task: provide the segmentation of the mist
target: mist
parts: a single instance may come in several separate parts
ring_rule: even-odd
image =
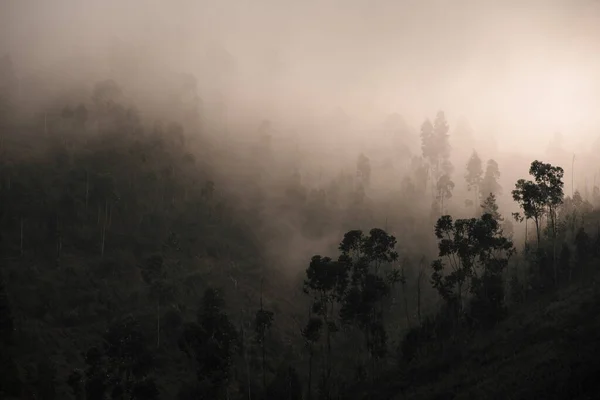
[[[105,391],[132,398],[309,399],[318,389],[323,398],[357,398],[387,385],[388,394],[419,398],[437,384],[439,399],[460,388],[442,388],[473,374],[501,377],[497,387],[484,391],[500,395],[511,387],[528,389],[531,381],[550,388],[565,371],[546,373],[546,351],[530,363],[532,337],[549,338],[543,307],[560,298],[554,333],[576,326],[563,299],[585,287],[572,310],[584,310],[600,257],[600,112],[600,1],[584,0],[305,0],[104,0],[0,0],[0,343],[0,398],[9,393],[17,398],[61,398],[105,398]],[[588,375],[579,372],[581,354],[570,354],[569,385],[582,393]],[[533,373],[513,373],[515,365],[505,362],[509,342],[525,355]],[[492,355],[486,366],[511,368],[510,373],[485,373],[483,351],[467,347],[487,341]],[[569,349],[578,348],[579,332],[571,332]],[[483,399],[480,385],[468,394]]]
[[[600,56],[593,50],[600,36],[598,2],[589,1],[535,1],[513,2],[475,1],[379,1],[373,4],[363,1],[157,1],[17,1],[3,0],[0,51],[11,54],[21,74],[46,73],[62,81],[110,75],[109,51],[119,45],[124,46],[129,75],[121,85],[130,86],[126,79],[133,79],[148,91],[160,92],[156,71],[163,70],[189,73],[197,78],[202,99],[208,104],[216,102],[227,104],[228,118],[247,117],[278,119],[292,125],[331,114],[338,106],[360,124],[378,124],[388,113],[397,112],[414,125],[438,109],[444,109],[451,123],[466,116],[479,137],[495,137],[500,149],[535,152],[541,143],[547,143],[555,132],[563,132],[570,146],[580,146],[599,125],[595,110],[600,105],[598,97]]]

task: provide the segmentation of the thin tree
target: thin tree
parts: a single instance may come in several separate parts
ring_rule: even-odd
[[[420,261],[419,266],[419,272],[417,278],[417,314],[420,325],[422,323],[421,314],[421,286],[422,280],[425,275],[425,268],[426,266],[425,257],[423,256]]]
[[[312,317],[312,305],[309,309],[309,318],[306,327],[302,329],[301,333],[304,339],[309,352],[308,369],[308,381],[307,398],[310,400],[312,396],[312,384],[313,370],[314,348],[315,344],[319,341],[323,324],[321,319],[319,318]]]
[[[266,333],[272,325],[274,316],[273,312],[264,309],[263,304],[263,282],[261,279],[260,304],[260,309],[256,312],[255,323],[256,340],[261,347],[262,363],[263,392],[266,396],[266,351],[265,353],[266,345]]]
[[[479,203],[479,193],[481,184],[483,179],[483,175],[482,162],[476,151],[474,150],[467,164],[466,169],[465,179],[467,183],[468,190],[474,192],[475,200],[473,204],[475,205]]]
[[[440,205],[440,214],[444,215],[445,209],[445,200],[452,198],[452,192],[455,186],[454,182],[451,179],[449,175],[445,174],[440,177],[437,183],[437,194],[436,198]]]
[[[168,292],[168,287],[166,283],[166,271],[163,257],[160,255],[152,255],[142,266],[142,276],[145,282],[149,285],[150,291],[150,296],[155,300],[156,306],[156,345],[158,349],[160,346],[160,332],[161,328],[160,321],[160,310],[161,302],[166,299]]]

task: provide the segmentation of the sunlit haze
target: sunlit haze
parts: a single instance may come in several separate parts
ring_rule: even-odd
[[[211,96],[226,96],[230,107],[296,118],[302,113],[327,114],[337,107],[368,123],[379,122],[386,113],[398,112],[415,125],[438,109],[444,109],[451,121],[465,115],[480,136],[492,130],[500,137],[499,148],[536,148],[559,130],[572,145],[593,133],[597,125],[600,55],[597,51],[600,30],[598,3],[591,1],[456,1],[438,0],[416,1],[247,1],[239,0],[201,1],[20,1],[2,0],[0,51],[9,52],[22,72],[51,68],[64,79],[83,74],[87,68],[102,70],[107,64],[73,62],[75,57],[101,57],[115,40],[131,45],[150,62],[160,62],[171,69],[196,75],[204,88],[203,99],[211,102]],[[231,54],[236,68],[216,79],[205,58],[211,48],[223,48]],[[144,75],[144,68],[157,66],[137,65],[138,71]]]

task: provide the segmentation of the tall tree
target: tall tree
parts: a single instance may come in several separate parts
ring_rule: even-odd
[[[554,279],[556,286],[558,283],[558,275],[556,259],[557,213],[558,207],[562,204],[564,195],[563,190],[564,184],[562,179],[564,172],[562,168],[536,160],[531,163],[529,173],[534,177],[534,181],[528,181],[521,179],[516,183],[515,190],[512,191],[513,199],[520,205],[524,212],[526,218],[535,220],[538,248],[540,245],[540,226],[542,217],[547,215],[549,219],[549,226],[552,237],[553,251]]]
[[[452,198],[452,192],[455,186],[454,182],[451,179],[449,175],[445,174],[439,178],[436,189],[437,189],[436,199],[440,205],[440,214],[444,214],[445,210],[445,200]]]
[[[1,271],[0,273],[0,349],[12,342],[13,337],[14,333],[14,323],[9,300],[5,285],[5,284]]]
[[[490,214],[485,214],[479,218],[453,220],[449,215],[442,216],[436,223],[435,234],[439,241],[439,258],[432,263],[432,284],[443,299],[453,306],[457,317],[462,315],[465,295],[469,292],[474,295],[487,295],[488,285],[493,282],[496,295],[498,288],[497,282],[513,251],[513,246],[511,241],[502,236],[500,225]],[[502,300],[496,296],[487,299],[490,306],[501,307],[497,302]],[[445,273],[447,263],[450,267],[450,271]]]
[[[143,333],[136,319],[130,316],[111,324],[103,336],[103,341],[101,345],[90,348],[85,355],[86,368],[84,385],[87,399],[94,400],[104,400],[107,393],[114,399],[125,398],[138,400],[147,399],[157,399],[159,394],[158,390],[151,375],[153,367],[152,353],[148,350]],[[70,381],[71,387],[77,387],[76,374],[71,377]]]
[[[465,179],[467,183],[468,190],[474,192],[475,199],[473,204],[475,205],[479,203],[479,191],[482,183],[483,175],[482,162],[476,151],[473,152],[467,163],[466,170]]]
[[[496,201],[496,196],[492,193],[490,193],[481,206],[482,210],[484,214],[490,214],[497,222],[502,222],[504,219],[500,213],[499,208]]]
[[[312,386],[313,370],[314,348],[320,339],[322,327],[323,323],[321,318],[312,317],[312,312],[309,312],[309,319],[306,326],[302,329],[301,333],[304,339],[309,352],[308,367],[308,381],[307,398],[310,400],[312,396]]]
[[[346,266],[350,277],[350,284],[344,295],[343,303],[340,312],[342,319],[347,323],[352,323],[362,331],[365,342],[365,346],[371,359],[371,367],[374,373],[376,360],[382,357],[387,351],[387,336],[384,324],[384,318],[383,301],[390,292],[391,285],[399,281],[401,274],[392,266],[398,260],[398,254],[395,249],[397,239],[383,230],[374,228],[365,236],[361,230],[348,231],[339,246],[341,253],[339,262]]]
[[[319,317],[325,330],[326,348],[326,367],[324,380],[325,390],[329,389],[329,380],[332,370],[332,335],[340,329],[336,323],[335,315],[336,307],[340,302],[347,284],[347,270],[344,264],[334,261],[328,257],[323,257],[316,255],[312,257],[309,267],[306,269],[306,279],[304,283],[304,292],[310,295],[313,299],[312,311]],[[312,325],[313,330],[317,325]]]
[[[272,325],[274,316],[273,312],[268,310],[264,309],[263,304],[262,283],[261,282],[260,308],[257,312],[255,318],[255,325],[256,339],[258,343],[261,347],[262,365],[263,383],[263,393],[267,394],[266,393],[267,388],[266,379],[266,355],[265,351],[266,347],[266,334]]]
[[[160,308],[162,303],[169,298],[170,292],[170,288],[166,282],[167,274],[165,267],[163,255],[152,255],[142,266],[141,274],[144,280],[149,287],[150,291],[150,296],[154,299],[156,306],[156,344],[157,348],[160,347],[160,332],[161,328],[160,323],[161,310]]]
[[[223,400],[227,398],[227,388],[230,381],[234,350],[237,344],[238,336],[234,326],[223,309],[225,304],[220,291],[210,288],[204,292],[202,305],[198,313],[197,322],[189,323],[184,326],[184,331],[179,341],[179,348],[195,361],[197,378],[199,385],[197,397]]]
[[[437,159],[437,155],[435,139],[434,134],[433,125],[429,119],[426,119],[422,124],[420,130],[421,144],[422,154],[424,159],[431,165],[435,163]]]
[[[449,140],[449,126],[443,111],[438,111],[433,124],[433,135],[437,150],[437,161],[436,170],[438,179],[443,174],[452,175],[453,167],[450,161],[450,154],[451,148]]]
[[[358,156],[357,165],[357,177],[359,181],[364,187],[368,187],[370,183],[371,177],[371,167],[369,158],[362,153]]]
[[[481,182],[479,193],[480,193],[480,202],[483,202],[489,195],[491,193],[498,195],[502,194],[502,188],[498,182],[500,177],[500,173],[498,164],[495,160],[491,159],[487,161],[485,173]]]

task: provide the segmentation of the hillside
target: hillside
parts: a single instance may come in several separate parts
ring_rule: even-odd
[[[182,101],[197,92],[193,84],[177,88],[180,97],[163,121],[138,109],[118,82],[108,79],[95,83],[84,100],[56,100],[55,114],[31,115],[12,90],[0,91],[0,147],[0,398],[34,400],[282,399],[335,400],[361,398],[571,398],[592,392],[594,341],[598,322],[593,310],[599,301],[594,270],[600,262],[600,187],[565,194],[565,169],[536,159],[501,187],[501,170],[514,168],[473,152],[453,165],[449,120],[441,109],[420,126],[421,153],[404,146],[389,146],[376,142],[357,150],[345,161],[335,152],[321,165],[319,152],[273,139],[287,127],[264,121],[229,133],[244,140],[230,140],[207,121],[195,102]],[[19,86],[15,73],[5,74],[11,88]]]
[[[447,344],[443,350],[424,358],[413,364],[387,374],[375,385],[363,389],[363,394],[353,398],[374,399],[464,400],[469,399],[596,399],[600,394],[600,382],[597,377],[600,370],[600,341],[598,335],[600,328],[600,277],[597,273],[583,284],[577,283],[558,292],[511,310],[511,316],[490,331],[472,334],[461,343]]]

